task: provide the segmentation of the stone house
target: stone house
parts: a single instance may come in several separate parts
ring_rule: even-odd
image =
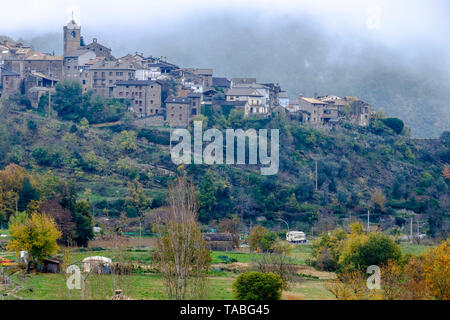
[[[30,52],[25,55],[14,55],[10,56],[5,59],[4,64],[5,69],[19,73],[20,77],[23,78],[27,75],[32,72],[39,72],[44,74],[58,79],[62,79],[63,73],[63,57],[59,56],[55,56],[37,52]]]
[[[93,64],[93,65],[82,71],[80,79],[82,83],[83,91],[85,92],[91,88],[96,96],[97,95],[107,98],[113,98],[114,94],[113,92],[117,81],[135,80],[135,72],[140,66],[134,62],[105,61],[104,60]]]
[[[298,103],[299,105],[299,110],[304,111],[306,111],[310,113],[309,124],[313,125],[314,126],[318,126],[322,125],[323,121],[324,110],[327,105],[327,103],[314,98],[299,97]]]
[[[3,96],[9,95],[15,92],[18,92],[20,88],[21,82],[20,74],[16,72],[8,70],[4,68],[0,67],[1,72],[0,83],[1,90],[0,91],[0,97]]]
[[[84,49],[79,49],[69,53],[68,55],[64,56],[64,63],[63,61],[64,69],[64,79],[73,80],[80,80],[80,76],[81,72],[84,68],[87,68],[87,64],[91,61],[96,58],[96,54],[92,51]]]
[[[191,103],[192,107],[191,113],[192,117],[194,117],[200,114],[201,114],[201,107],[203,98],[202,94],[193,92],[187,94],[187,98],[191,99]]]
[[[242,84],[256,84],[256,78],[232,78],[231,81],[231,86],[229,87],[233,88]]]
[[[223,77],[213,77],[212,80],[212,87],[223,89],[224,92],[228,90],[231,87],[231,83],[227,78]]]
[[[111,49],[98,43],[97,39],[95,38],[94,38],[92,43],[89,44],[82,47],[84,49],[89,50],[94,52],[97,57],[104,57],[106,61],[113,61],[118,60],[111,54],[112,50]]]
[[[195,115],[193,115],[192,101],[190,98],[178,97],[170,97],[165,100],[166,108],[166,120],[168,124],[172,127],[187,127],[192,119]]]
[[[113,87],[113,97],[119,99],[130,100],[130,109],[140,117],[145,117],[162,115],[163,111],[161,103],[161,84],[155,81],[147,80],[120,80],[115,82],[115,87]]]
[[[282,91],[278,94],[278,104],[283,107],[287,109],[289,105],[289,97],[287,93],[288,92]]]

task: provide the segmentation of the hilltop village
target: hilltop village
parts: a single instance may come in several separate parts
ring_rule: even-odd
[[[254,78],[235,78],[215,77],[213,69],[197,68],[184,68],[168,62],[162,57],[145,56],[139,53],[131,54],[118,58],[114,57],[111,49],[101,44],[94,38],[91,43],[85,45],[80,26],[72,19],[64,28],[64,56],[59,56],[34,51],[21,43],[13,43],[6,40],[0,44],[0,96],[6,96],[19,92],[25,95],[36,108],[42,95],[55,93],[56,83],[66,80],[81,83],[83,93],[90,91],[97,96],[122,100],[128,103],[128,109],[136,115],[137,123],[144,126],[161,126],[186,127],[198,115],[202,113],[202,107],[209,106],[213,112],[226,107],[241,110],[246,118],[268,118],[275,114],[284,114],[294,121],[298,121],[314,127],[330,126],[345,122],[360,126],[368,126],[373,113],[372,106],[356,97],[341,97],[334,95],[306,97],[300,94],[296,99],[290,99],[287,93],[277,83],[260,83]],[[169,95],[163,93],[163,86],[169,84],[172,89]]]

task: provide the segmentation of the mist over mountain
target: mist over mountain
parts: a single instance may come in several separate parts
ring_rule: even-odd
[[[197,14],[175,19],[161,25],[143,22],[141,28],[120,23],[96,23],[89,19],[82,27],[82,33],[87,44],[95,37],[101,43],[112,48],[116,57],[138,52],[148,55],[167,57],[168,61],[186,67],[213,67],[215,76],[238,77],[256,77],[259,82],[278,82],[295,99],[300,92],[306,96],[332,94],[357,96],[373,104],[376,110],[383,111],[388,115],[403,119],[415,137],[438,137],[443,131],[450,129],[450,68],[449,59],[450,45],[439,41],[438,29],[432,37],[428,37],[425,28],[423,34],[418,31],[409,38],[395,36],[387,37],[380,31],[369,31],[366,27],[349,31],[328,25],[315,16],[307,14],[291,15],[279,12],[268,15],[266,10],[250,10],[202,11]],[[60,28],[51,33],[36,34],[25,30],[20,36],[36,50],[58,54],[62,52],[62,22]],[[364,25],[366,16],[351,21],[357,25]],[[448,30],[442,30],[442,37],[448,35]],[[441,8],[448,8],[448,4],[443,3]]]

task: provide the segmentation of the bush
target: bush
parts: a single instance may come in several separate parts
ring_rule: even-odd
[[[275,232],[267,230],[267,229],[261,226],[257,226],[251,230],[249,239],[249,243],[252,249],[258,252],[268,252],[272,250],[272,247],[278,238],[277,234]]]
[[[233,284],[233,292],[236,299],[241,300],[279,300],[281,296],[283,284],[283,281],[280,276],[272,273],[250,272],[240,274]]]
[[[375,265],[381,266],[391,260],[398,262],[401,257],[401,249],[390,236],[385,235],[381,233],[372,233],[367,236],[362,235],[351,237],[343,244],[343,248],[339,260],[339,265],[344,269],[348,268],[355,269],[366,270],[368,266]]]
[[[404,128],[404,124],[403,121],[397,118],[388,118],[383,120],[383,123],[390,128],[397,134],[401,134]]]

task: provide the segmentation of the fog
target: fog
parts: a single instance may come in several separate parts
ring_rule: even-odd
[[[403,119],[417,137],[436,137],[444,130],[450,130],[450,23],[447,16],[450,11],[450,3],[444,0],[426,1],[412,0],[380,1],[363,1],[359,0],[327,1],[236,1],[178,1],[70,1],[18,1],[2,5],[0,16],[0,34],[24,39],[37,50],[62,54],[62,26],[73,16],[82,26],[82,34],[88,44],[95,36],[99,42],[112,48],[114,56],[119,57],[128,53],[141,52],[145,55],[164,56],[171,62],[184,66],[212,67],[216,76],[239,77],[255,77],[262,82],[277,82],[294,98],[300,93],[307,95],[334,93],[340,95],[357,95],[373,104],[375,108]]]

